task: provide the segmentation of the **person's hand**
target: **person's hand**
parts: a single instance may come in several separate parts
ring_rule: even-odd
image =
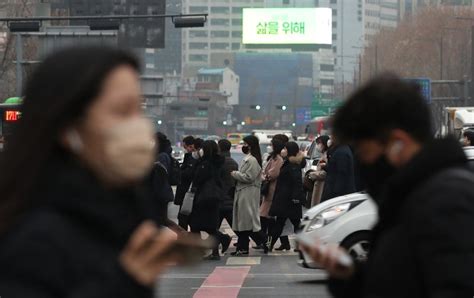
[[[340,264],[340,257],[348,254],[345,250],[336,245],[321,246],[319,242],[316,242],[314,246],[309,246],[304,244],[300,244],[300,248],[310,256],[312,260],[324,268],[328,272],[330,276],[339,279],[349,279],[354,273],[354,265],[352,264],[349,266],[344,266]]]
[[[152,287],[157,277],[168,267],[170,263],[176,262],[179,256],[168,254],[170,248],[177,238],[176,234],[170,230],[165,228],[160,230],[155,224],[150,221],[146,221],[139,226],[134,232],[130,238],[126,246],[119,257],[119,261],[124,270],[136,281],[144,286]]]

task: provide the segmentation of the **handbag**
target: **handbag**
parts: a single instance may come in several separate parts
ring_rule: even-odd
[[[192,183],[189,189],[186,193],[182,203],[181,208],[179,212],[180,214],[188,216],[189,215],[192,213],[195,195],[195,193],[192,187],[193,186]]]
[[[263,196],[267,196],[269,194],[270,186],[270,182],[265,180],[266,181],[262,181],[261,188],[261,195]]]

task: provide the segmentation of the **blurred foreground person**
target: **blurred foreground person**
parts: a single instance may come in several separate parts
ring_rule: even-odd
[[[124,52],[113,49],[92,47],[63,50],[47,58],[32,74],[26,88],[21,120],[0,163],[0,219],[0,294],[6,297],[153,297],[152,289],[157,277],[175,258],[169,251],[176,238],[175,234],[157,228],[156,202],[139,190],[138,185],[151,169],[155,157],[152,126],[142,116],[138,62]]]
[[[379,207],[379,221],[373,231],[373,239],[367,263],[344,266],[338,261],[343,252],[339,247],[303,246],[312,256],[314,260],[325,268],[331,276],[330,291],[337,297],[472,297],[474,293],[474,239],[470,227],[474,227],[474,178],[467,165],[466,157],[458,141],[452,138],[433,140],[430,112],[417,86],[404,82],[395,76],[385,75],[374,80],[358,91],[339,109],[334,118],[334,133],[339,140],[353,144],[361,163],[368,192]]]

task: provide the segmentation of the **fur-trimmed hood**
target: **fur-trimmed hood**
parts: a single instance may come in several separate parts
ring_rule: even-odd
[[[296,156],[292,156],[288,159],[290,163],[296,164],[300,165],[305,157],[303,153],[300,151]]]

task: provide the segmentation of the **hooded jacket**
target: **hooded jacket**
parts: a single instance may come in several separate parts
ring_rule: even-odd
[[[302,176],[301,163],[304,158],[305,157],[300,151],[297,156],[293,156],[284,162],[277,180],[274,197],[269,213],[271,216],[284,217],[295,219],[298,219],[302,217],[302,204],[304,200],[304,196]]]
[[[0,267],[0,294],[5,297],[38,297],[42,298],[57,297],[81,297],[85,298],[114,297],[152,297],[152,290],[141,286],[125,272],[119,264],[119,256],[134,230],[145,220],[150,219],[157,221],[156,207],[150,196],[143,195],[135,189],[112,190],[104,188],[91,173],[72,160],[57,159],[45,169],[44,178],[34,193],[35,207],[24,213],[0,240]]]
[[[330,288],[335,297],[441,297],[472,297],[474,293],[474,239],[471,228],[474,224],[474,176],[468,167],[466,157],[458,142],[453,139],[435,141],[423,149],[405,166],[389,179],[374,199],[379,207],[379,221],[373,231],[373,239],[367,264],[358,266],[356,273],[350,281],[331,280]]]

